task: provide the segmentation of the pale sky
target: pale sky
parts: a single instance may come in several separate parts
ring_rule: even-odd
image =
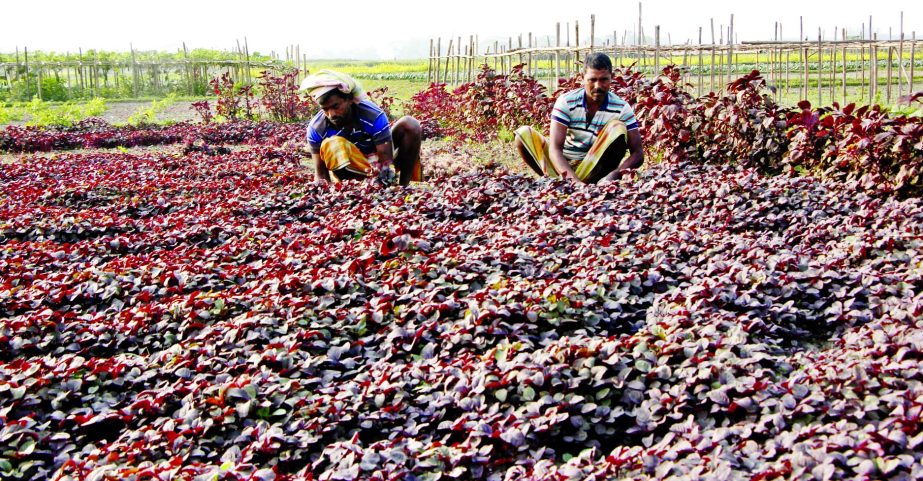
[[[184,41],[189,48],[230,49],[246,37],[251,52],[284,52],[286,45],[295,44],[310,58],[344,58],[367,59],[420,58],[427,56],[429,38],[442,36],[445,50],[449,39],[478,34],[482,48],[500,39],[522,34],[525,42],[530,31],[543,47],[549,35],[554,43],[555,23],[561,22],[563,39],[568,22],[573,43],[575,21],[579,22],[581,44],[588,43],[591,13],[596,15],[596,38],[610,38],[616,30],[620,43],[624,32],[632,39],[638,23],[638,2],[614,0],[597,2],[470,0],[444,2],[437,0],[360,0],[283,2],[278,0],[240,1],[155,0],[148,2],[105,0],[44,0],[38,3],[8,0],[0,2],[0,52],[11,52],[18,48],[76,52],[77,48],[128,51],[130,43],[138,50],[176,51]],[[915,31],[923,39],[923,2],[906,0],[873,2],[813,0],[709,1],[646,0],[642,2],[642,25],[645,36],[652,37],[655,25],[660,25],[662,44],[669,38],[676,44],[698,41],[698,28],[703,27],[703,42],[711,43],[710,19],[714,19],[716,33],[722,25],[726,29],[732,13],[738,40],[772,40],[775,22],[781,22],[784,40],[798,38],[799,16],[803,17],[805,36],[816,40],[820,27],[828,39],[835,29],[847,28],[848,34],[857,34],[872,14],[872,25],[880,40],[888,37],[889,27],[897,39],[903,10],[906,39]]]

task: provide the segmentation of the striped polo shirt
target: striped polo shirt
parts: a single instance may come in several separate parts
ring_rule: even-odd
[[[321,144],[324,139],[335,136],[342,136],[358,147],[361,152],[367,156],[375,152],[375,146],[392,140],[389,122],[385,113],[375,104],[367,99],[362,99],[359,103],[354,105],[353,111],[358,120],[358,128],[354,125],[343,127],[338,127],[328,120],[322,111],[318,112],[309,123],[307,131],[307,139],[313,153],[319,153]]]
[[[598,133],[607,122],[613,119],[618,119],[624,123],[629,131],[638,129],[638,123],[633,109],[629,104],[610,90],[606,103],[596,113],[591,122],[587,123],[586,97],[584,87],[561,95],[556,101],[551,116],[551,120],[564,125],[568,128],[563,149],[563,154],[567,160],[582,160],[596,140]]]

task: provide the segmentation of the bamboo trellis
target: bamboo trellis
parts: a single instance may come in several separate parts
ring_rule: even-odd
[[[825,40],[796,42],[788,41],[775,41],[710,44],[700,44],[660,45],[659,26],[655,31],[654,45],[626,45],[617,43],[617,32],[613,34],[613,41],[605,45],[561,46],[559,29],[557,44],[544,46],[512,46],[511,39],[506,46],[495,42],[478,55],[477,43],[463,52],[451,46],[444,55],[440,49],[441,39],[430,42],[428,82],[452,84],[471,81],[477,67],[487,64],[502,74],[509,74],[513,66],[522,63],[526,72],[531,72],[537,79],[552,80],[555,86],[560,78],[577,73],[581,68],[579,59],[591,52],[603,52],[610,55],[616,65],[633,65],[635,69],[650,74],[657,73],[662,65],[675,64],[682,68],[683,82],[691,84],[698,95],[719,90],[736,76],[758,69],[776,97],[796,97],[824,102],[828,101],[898,102],[905,95],[919,90],[919,79],[915,78],[916,64],[923,63],[915,31],[911,39],[883,41],[877,40]],[[847,37],[844,29],[841,38]]]

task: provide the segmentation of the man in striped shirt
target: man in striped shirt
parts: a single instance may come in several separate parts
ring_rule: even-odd
[[[528,125],[516,130],[515,144],[520,155],[529,167],[541,176],[548,176],[594,184],[617,180],[630,170],[640,167],[643,162],[642,142],[637,121],[632,107],[610,90],[613,74],[611,60],[606,54],[594,53],[586,57],[584,75],[584,87],[565,93],[557,99],[551,117],[550,140]]]
[[[308,124],[307,138],[315,168],[315,177],[317,182],[323,183],[348,179],[363,179],[375,176],[386,185],[394,179],[392,165],[400,172],[400,185],[408,185],[410,181],[422,181],[422,171],[420,157],[422,130],[419,124],[413,117],[405,116],[390,126],[387,116],[382,109],[366,98],[361,86],[348,75],[328,70],[322,70],[304,80],[302,86],[319,104],[320,110]]]

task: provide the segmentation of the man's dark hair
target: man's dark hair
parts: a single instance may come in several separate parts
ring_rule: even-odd
[[[350,100],[353,98],[352,94],[345,93],[337,89],[334,89],[320,96],[317,100],[318,104],[322,104],[329,99],[334,96],[336,96],[346,100]]]
[[[613,67],[610,57],[604,53],[591,53],[586,56],[584,66],[585,64],[585,69],[606,70],[612,73]]]

